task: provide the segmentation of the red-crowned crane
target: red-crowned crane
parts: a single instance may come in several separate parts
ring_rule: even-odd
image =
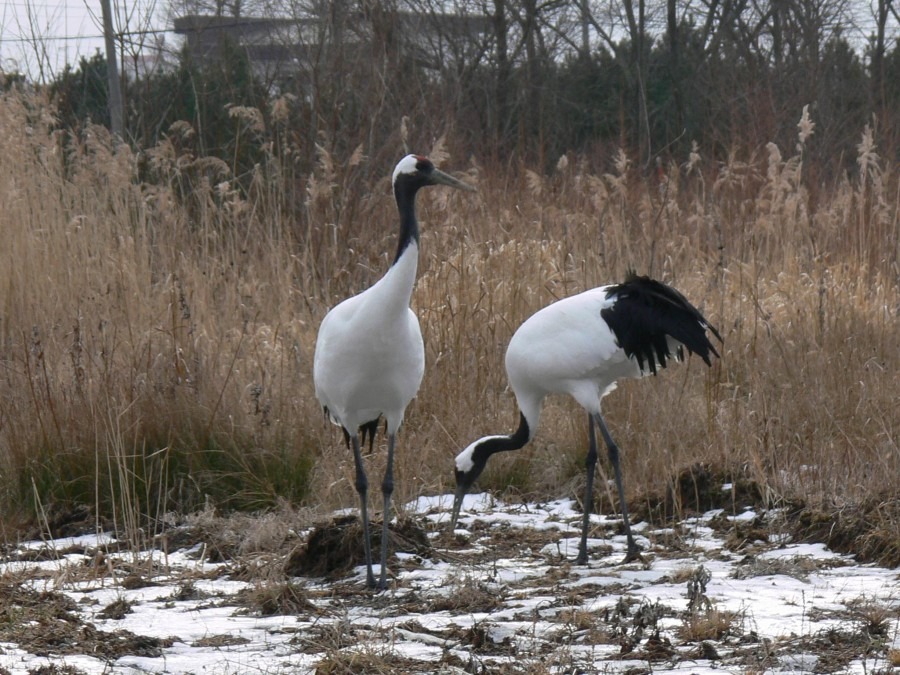
[[[424,372],[424,347],[418,320],[409,306],[417,271],[419,236],[415,207],[417,190],[430,185],[444,185],[471,191],[476,189],[438,170],[427,157],[410,154],[399,161],[392,175],[393,190],[400,216],[399,243],[393,263],[381,279],[368,289],[343,301],[328,312],[320,325],[315,350],[313,371],[316,396],[328,416],[341,427],[352,446],[356,471],[355,487],[359,495],[367,571],[367,587],[376,587],[373,571],[367,504],[368,483],[360,450],[360,428],[374,436],[379,418],[384,417],[388,439],[388,454],[382,489],[384,502],[379,589],[385,589],[390,501],[394,487],[393,462],[396,435],[403,420],[405,409],[418,391]]]
[[[684,347],[710,365],[710,354],[719,355],[707,335],[708,330],[721,342],[720,334],[680,292],[658,281],[629,272],[623,283],[598,287],[558,301],[536,312],[519,327],[510,340],[505,359],[507,374],[520,411],[519,426],[513,434],[487,436],[473,442],[456,457],[455,468],[457,486],[450,528],[455,530],[463,499],[494,453],[520,449],[532,439],[537,429],[544,398],[550,393],[570,394],[589,414],[589,446],[586,461],[587,476],[581,537],[577,559],[577,564],[587,564],[587,536],[593,496],[593,479],[598,456],[595,429],[595,423],[605,441],[614,473],[627,541],[626,562],[640,557],[640,549],[632,536],[623,486],[618,449],[601,414],[601,399],[615,389],[617,379],[657,373],[658,368],[666,366],[669,358],[682,359]]]

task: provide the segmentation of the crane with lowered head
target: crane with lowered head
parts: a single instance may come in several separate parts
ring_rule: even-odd
[[[523,448],[535,436],[545,396],[556,393],[571,395],[588,414],[589,430],[583,522],[577,564],[587,564],[587,537],[593,497],[594,472],[598,458],[595,425],[603,437],[613,469],[627,542],[626,561],[638,558],[641,552],[631,532],[619,458],[620,453],[601,413],[601,399],[614,390],[618,379],[655,374],[673,358],[681,360],[685,348],[711,366],[710,355],[719,355],[706,333],[710,331],[721,343],[721,335],[682,294],[670,286],[630,271],[622,283],[598,287],[560,300],[537,311],[518,328],[511,339],[505,357],[506,372],[520,411],[518,428],[511,435],[488,435],[471,443],[455,459],[456,492],[451,519],[451,531],[456,528],[463,500],[494,454]]]

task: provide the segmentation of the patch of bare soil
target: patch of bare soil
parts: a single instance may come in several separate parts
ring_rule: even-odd
[[[493,558],[516,557],[528,552],[536,553],[549,544],[558,543],[565,535],[559,530],[551,528],[529,530],[512,526],[508,523],[492,523],[482,520],[476,520],[472,525],[468,526],[471,540],[487,539],[491,540],[491,546],[484,556]],[[466,544],[466,538],[456,537],[456,544]]]
[[[10,642],[31,653],[40,656],[59,655],[90,654],[100,658],[114,660],[125,655],[156,657],[162,655],[162,649],[172,645],[173,639],[163,640],[137,635],[125,630],[109,632],[99,630],[92,624],[84,621],[78,616],[75,602],[61,593],[33,591],[18,583],[0,583],[0,642]]]
[[[659,526],[674,519],[704,513],[717,508],[735,514],[751,507],[763,510],[767,507],[762,490],[757,482],[740,471],[714,468],[706,464],[697,464],[683,469],[672,478],[665,495],[648,495],[629,506],[635,520],[645,520]],[[729,489],[723,489],[723,485],[729,485]]]
[[[98,524],[97,518],[94,512],[89,506],[81,504],[48,504],[44,510],[44,519],[40,522],[33,522],[23,526],[23,539],[28,540],[36,540],[46,537],[53,539],[78,536],[96,531]]]
[[[365,564],[365,556],[362,524],[356,516],[344,516],[315,527],[309,536],[306,545],[290,555],[285,564],[284,571],[287,576],[323,577],[333,579],[343,576],[356,566]],[[433,551],[425,531],[412,520],[405,518],[389,525],[390,541],[389,551],[411,553],[428,557]],[[371,548],[374,556],[380,551],[381,543],[382,524],[372,522],[369,527]]]

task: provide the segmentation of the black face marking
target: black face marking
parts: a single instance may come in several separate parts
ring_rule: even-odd
[[[418,155],[414,155],[417,161],[416,166],[416,171],[424,173],[428,173],[434,169],[433,163],[426,157]]]

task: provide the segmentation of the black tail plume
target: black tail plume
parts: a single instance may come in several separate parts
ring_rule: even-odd
[[[655,374],[658,367],[666,367],[668,358],[680,355],[671,353],[667,338],[670,337],[701,358],[707,365],[711,365],[710,355],[720,356],[707,335],[707,330],[722,343],[721,335],[689,301],[678,290],[652,279],[629,271],[624,282],[611,288],[608,296],[616,298],[616,302],[601,313],[627,355],[637,359],[640,368]]]

